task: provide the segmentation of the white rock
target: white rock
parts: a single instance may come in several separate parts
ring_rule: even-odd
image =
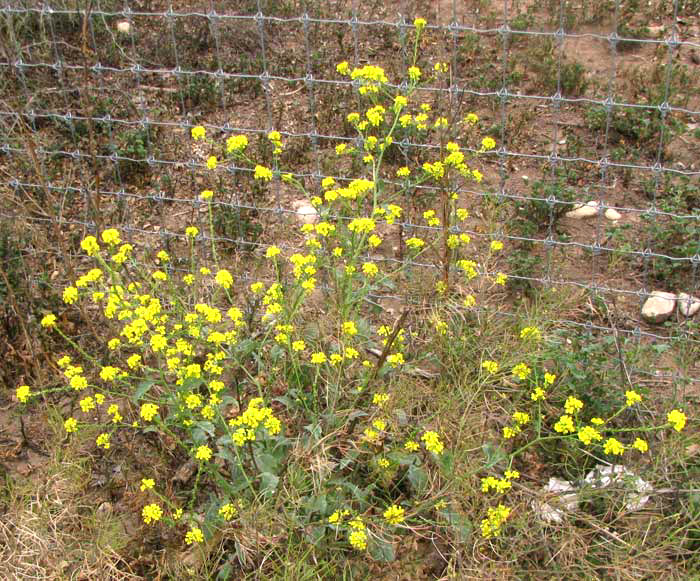
[[[592,217],[597,215],[599,210],[599,206],[598,202],[593,200],[586,203],[577,205],[574,209],[566,213],[566,217],[576,219],[583,219]]]
[[[129,21],[123,20],[124,21],[119,21],[116,26],[118,31],[119,32],[123,34],[129,34],[130,32],[131,25]]]
[[[297,221],[303,224],[313,224],[318,222],[319,216],[315,207],[305,200],[300,200],[293,203],[293,206],[296,212]]]
[[[687,317],[691,317],[695,315],[700,309],[700,299],[692,297],[686,293],[680,293],[677,300],[678,304],[678,308],[681,313],[682,314]]]
[[[589,484],[592,488],[604,488],[614,484],[618,486],[623,486],[629,491],[625,496],[625,508],[629,511],[633,511],[640,510],[649,500],[649,494],[654,491],[652,486],[629,470],[625,466],[619,465],[606,466],[604,465],[597,465],[584,479],[585,483]]]
[[[608,208],[605,212],[604,216],[609,220],[614,221],[620,220],[623,216],[613,208]]]
[[[578,509],[579,500],[578,495],[575,491],[575,487],[569,482],[555,477],[551,477],[547,485],[543,487],[542,492],[547,495],[548,502],[534,500],[532,504],[535,511],[542,520],[551,523],[561,523],[566,513]]]
[[[672,293],[659,291],[653,291],[643,305],[641,314],[646,321],[652,323],[661,323],[667,320],[671,315],[675,307],[676,301],[676,295]]]

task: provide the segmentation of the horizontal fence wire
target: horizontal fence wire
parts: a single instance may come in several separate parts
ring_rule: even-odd
[[[87,211],[93,200],[125,208],[119,227],[128,235],[152,239],[154,245],[184,237],[162,222],[156,230],[137,226],[135,214],[143,204],[173,207],[196,218],[204,205],[194,196],[179,197],[158,185],[144,189],[127,181],[123,167],[134,164],[157,176],[206,170],[205,158],[175,148],[171,158],[153,143],[156,131],[169,131],[187,135],[196,124],[223,138],[236,133],[262,139],[273,128],[287,141],[308,144],[311,161],[288,172],[318,193],[322,178],[333,177],[340,185],[353,179],[326,170],[321,157],[338,144],[363,145],[356,137],[333,132],[319,122],[322,94],[332,93],[335,99],[358,103],[359,83],[329,75],[336,63],[320,62],[316,54],[325,42],[317,31],[339,26],[353,67],[369,61],[364,40],[389,30],[401,46],[405,65],[408,61],[407,39],[414,31],[415,6],[405,0],[396,4],[396,20],[363,14],[359,2],[338,2],[338,14],[348,11],[347,18],[321,16],[322,7],[332,11],[333,3],[303,2],[283,10],[297,15],[274,14],[282,5],[270,1],[234,2],[222,7],[211,0],[193,8],[168,2],[123,3],[95,0],[87,10],[59,3],[4,0],[0,13],[9,31],[0,58],[0,93],[11,89],[14,98],[0,101],[1,156],[8,162],[0,179],[0,188],[9,194],[0,214],[4,221],[96,232],[101,224]],[[698,182],[700,171],[691,164],[668,163],[663,153],[674,121],[700,122],[700,107],[674,94],[675,56],[679,51],[700,49],[699,41],[680,38],[678,0],[674,0],[663,38],[631,37],[621,25],[622,1],[611,2],[612,30],[607,34],[566,30],[571,8],[566,0],[552,1],[551,30],[516,27],[517,2],[492,2],[501,11],[494,26],[469,25],[453,0],[437,23],[429,22],[425,31],[443,36],[445,42],[425,59],[449,61],[453,71],[445,85],[421,85],[420,93],[447,104],[452,119],[463,113],[464,103],[482,103],[492,111],[498,146],[493,152],[465,146],[464,151],[477,156],[496,174],[496,186],[456,184],[457,195],[473,200],[544,206],[548,219],[536,236],[510,229],[500,208],[498,230],[489,233],[467,226],[451,229],[486,245],[493,239],[530,247],[544,261],[541,273],[507,273],[510,279],[543,287],[566,286],[587,291],[591,297],[617,296],[633,298],[640,306],[659,285],[650,272],[656,261],[688,271],[677,287],[691,294],[699,290],[700,240],[690,240],[694,253],[675,254],[657,250],[650,234],[636,238],[634,245],[615,246],[602,215],[608,208],[660,228],[691,227],[700,234],[700,214],[675,210],[664,204],[668,179]],[[663,54],[663,79],[655,102],[635,102],[621,97],[618,86],[622,47],[631,43]],[[608,49],[610,67],[598,79],[605,90],[600,97],[568,94],[564,87],[564,42],[598,43]],[[509,75],[519,39],[551,42],[556,85],[550,94],[519,90]],[[613,147],[614,117],[622,111],[649,115],[658,125],[658,141],[648,159],[622,159]],[[700,342],[691,325],[672,330],[646,327],[638,316],[617,328],[592,320],[559,319],[547,322],[591,333],[614,334],[652,342],[681,340],[690,346]],[[541,164],[543,184],[556,184],[559,169],[583,166],[589,189],[572,199],[524,192],[511,167],[518,164]],[[595,108],[605,121],[597,130],[596,155],[573,154],[565,148],[563,111],[568,107]],[[469,36],[493,45],[496,62],[495,80],[484,86],[456,75],[461,43]],[[281,183],[275,179],[267,199],[243,199],[238,195],[212,202],[212,208],[254,212],[263,222],[294,221],[296,214],[280,194]],[[552,130],[543,152],[525,151],[515,138],[514,107],[540,108]],[[592,242],[563,238],[557,230],[557,215],[591,199],[600,203]],[[284,70],[274,49],[273,27],[296,27],[302,57],[294,71]],[[232,99],[226,83],[251,83],[257,108],[249,125],[231,121]],[[246,70],[237,70],[229,61],[222,26],[246,32],[255,46]],[[646,205],[618,204],[609,197],[622,173],[635,180],[648,179]],[[52,194],[84,202],[84,216],[60,214],[19,202]],[[623,285],[605,282],[604,258],[635,260],[642,271]],[[214,240],[261,252],[272,243],[295,251],[295,244],[201,233],[196,241],[206,247]],[[149,26],[159,31],[163,50],[169,50],[173,66],[157,64],[135,37]],[[290,96],[303,106],[307,123],[288,128],[275,119],[275,103]],[[193,84],[207,81],[212,86],[215,113],[205,114],[189,102]],[[439,141],[396,140],[400,156],[441,151]],[[89,98],[113,92],[128,100],[128,106],[98,113]],[[200,58],[186,29],[205,22],[207,59]],[[431,261],[375,256],[373,260],[425,270],[442,268]],[[144,133],[137,156],[117,146],[122,131]],[[583,252],[588,262],[580,275],[561,268],[567,252]],[[65,140],[46,143],[32,141],[46,124],[63,128]],[[430,238],[443,229],[409,221],[397,221],[395,225]],[[224,170],[231,182],[252,176],[253,169],[228,162]],[[690,376],[634,368],[635,373],[666,380],[700,381]],[[168,96],[175,108],[165,110],[151,94]],[[414,192],[436,193],[437,187],[422,184],[411,187]],[[25,26],[34,26],[31,42],[19,39]],[[97,126],[108,149],[95,147]],[[275,84],[292,88],[281,96],[271,87]],[[404,182],[385,178],[385,185],[401,188]],[[394,92],[406,88],[404,83],[386,83]],[[389,293],[370,298],[408,299]],[[480,274],[489,277],[498,274],[482,267]],[[163,4],[163,10],[149,9],[155,4]],[[47,168],[61,165],[62,173]],[[209,66],[190,66],[206,60]],[[517,316],[499,308],[503,316]]]

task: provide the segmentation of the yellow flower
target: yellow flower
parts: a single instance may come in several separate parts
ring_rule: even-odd
[[[410,237],[412,238],[408,238],[405,242],[407,247],[411,248],[413,250],[420,250],[425,244],[425,242],[421,239],[417,237]]]
[[[41,326],[45,328],[50,328],[56,325],[56,321],[57,319],[55,315],[50,313],[46,315],[41,319]]]
[[[514,427],[506,426],[503,429],[503,437],[506,439],[511,439],[518,435],[521,431],[521,430],[518,426]]]
[[[107,244],[111,246],[117,245],[121,243],[120,235],[117,229],[108,229],[103,231],[101,235],[102,241]]]
[[[142,510],[142,517],[145,523],[149,524],[152,522],[156,522],[161,519],[163,512],[161,507],[158,504],[152,503],[145,506]]]
[[[346,61],[342,61],[342,62],[336,65],[336,71],[340,74],[344,75],[348,75],[350,71],[349,70],[349,63]]]
[[[167,274],[162,271],[158,270],[152,273],[152,278],[157,281],[166,281],[167,279]]]
[[[517,376],[520,380],[524,380],[528,378],[531,373],[531,369],[527,365],[523,363],[519,363],[513,367],[511,371],[513,375]]]
[[[567,398],[564,406],[567,414],[574,415],[582,409],[584,405],[582,401],[572,396]]]
[[[481,367],[489,373],[493,374],[497,373],[499,369],[499,365],[497,361],[486,360],[482,362]]]
[[[140,412],[140,416],[146,421],[151,421],[158,413],[158,405],[150,403],[145,403],[141,405]]]
[[[679,432],[682,431],[685,426],[687,418],[685,414],[681,410],[675,409],[668,412],[667,419],[669,423],[671,423],[674,429]]]
[[[110,448],[110,435],[106,433],[102,433],[97,437],[96,442],[97,447],[101,447],[106,450]]]
[[[195,455],[195,459],[206,461],[210,460],[212,455],[212,451],[207,445],[202,445],[197,448]]]
[[[496,145],[496,143],[494,139],[490,137],[484,137],[482,140],[482,148],[486,151],[494,149]]]
[[[409,452],[416,452],[419,448],[419,444],[413,440],[407,440],[404,444],[404,449]]]
[[[464,123],[469,124],[467,125],[472,125],[476,124],[479,120],[479,117],[474,113],[469,113],[464,119]]]
[[[425,27],[427,23],[425,19],[418,17],[414,19],[414,25],[416,29],[420,32]]]
[[[143,491],[149,490],[154,488],[156,482],[152,479],[145,478],[141,480],[140,490]]]
[[[498,251],[502,250],[504,246],[502,241],[497,240],[493,240],[490,244],[490,249],[493,251]]]
[[[64,422],[64,428],[67,433],[70,433],[77,432],[78,426],[77,421],[76,419],[71,417],[72,418],[67,418]]]
[[[352,321],[347,321],[343,323],[343,333],[352,336],[357,334],[358,332],[357,328],[354,322]]]
[[[191,129],[191,134],[192,138],[196,141],[200,139],[204,139],[206,136],[206,131],[204,127],[202,126],[196,126]]]
[[[81,247],[89,256],[93,256],[99,252],[100,248],[96,238],[93,236],[88,236],[83,240],[81,242]]]
[[[545,385],[552,385],[556,379],[556,375],[547,372],[547,373],[544,374],[544,381]]]
[[[246,148],[248,144],[248,138],[244,135],[238,135],[229,137],[226,142],[227,148],[227,153],[242,152]]]
[[[421,72],[419,67],[415,66],[411,66],[408,70],[408,75],[410,80],[415,83],[419,80],[421,76]]]
[[[133,354],[127,358],[127,363],[130,369],[136,369],[140,366],[141,360],[141,356],[138,354]]]
[[[63,299],[66,304],[71,304],[77,301],[78,297],[78,291],[76,287],[69,286],[64,289],[63,294]]]
[[[18,400],[22,403],[26,403],[31,395],[31,391],[29,386],[25,385],[22,385],[16,388],[16,396]]]
[[[648,451],[648,443],[644,440],[640,438],[636,438],[632,446],[634,448],[642,453],[644,453]]]
[[[496,507],[490,507],[487,512],[487,517],[481,521],[481,525],[482,537],[487,538],[496,537],[500,535],[501,529],[510,514],[510,509],[501,504]]]
[[[427,450],[432,452],[438,455],[442,454],[444,450],[444,444],[440,441],[439,436],[436,432],[432,431],[427,431],[422,435],[421,439],[424,443]]]
[[[118,376],[120,371],[119,368],[111,366],[105,366],[101,368],[100,375],[101,379],[105,381],[113,381]]]
[[[593,425],[595,425],[599,426],[604,424],[605,422],[602,418],[596,417],[595,417],[590,420]]]
[[[628,390],[625,392],[626,400],[626,406],[632,406],[642,401],[642,397],[636,391],[632,390]]]
[[[530,415],[524,412],[519,412],[517,411],[513,413],[513,420],[519,425],[524,425],[530,422]]]
[[[218,162],[216,156],[209,156],[207,160],[206,165],[209,170],[213,170],[217,168]]]
[[[533,326],[529,326],[522,329],[520,333],[520,338],[526,340],[530,339],[537,340],[541,340],[541,331],[537,327]]]
[[[590,426],[585,426],[578,431],[578,439],[586,445],[590,445],[594,440],[597,441],[603,440],[601,434],[594,428]]]
[[[349,535],[348,539],[351,546],[357,550],[365,550],[367,546],[367,536],[365,530],[353,530]]]
[[[215,282],[225,289],[229,289],[233,283],[233,278],[229,271],[225,269],[220,269],[217,273],[215,277]]]
[[[316,352],[311,355],[311,363],[316,364],[321,364],[326,363],[327,359],[326,355],[322,352]]]
[[[507,281],[508,277],[506,274],[499,272],[496,276],[494,280],[495,284],[502,286],[504,286]]]
[[[200,193],[199,198],[200,200],[205,201],[212,199],[213,195],[213,191],[209,190],[204,190]]]
[[[554,426],[554,430],[559,433],[565,434],[572,433],[576,431],[574,426],[572,417],[568,415],[562,415]]]
[[[270,259],[280,254],[281,250],[276,246],[272,245],[266,250],[266,258]],[[251,288],[252,290],[252,285]]]
[[[387,522],[392,525],[397,525],[404,521],[405,517],[405,512],[403,508],[398,506],[394,504],[389,507],[384,511],[383,515]]]
[[[264,166],[260,165],[256,165],[254,172],[254,179],[258,180],[269,181],[273,178],[273,172],[268,168]]]
[[[81,410],[85,413],[87,413],[93,409],[95,409],[95,402],[91,396],[87,396],[79,401],[79,406],[80,404]]]
[[[379,271],[378,267],[374,263],[370,262],[365,262],[362,266],[362,270],[365,275],[371,278],[377,275]]]
[[[237,510],[235,506],[230,503],[226,503],[220,507],[218,513],[224,520],[229,521],[236,516]]]
[[[625,449],[624,445],[615,438],[609,438],[604,445],[604,453],[611,455],[621,455],[624,453]]]

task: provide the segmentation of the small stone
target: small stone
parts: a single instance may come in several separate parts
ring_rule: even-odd
[[[642,316],[648,323],[662,323],[670,317],[675,307],[676,301],[676,295],[672,293],[659,291],[653,291],[645,302],[642,308]]]
[[[294,203],[293,206],[296,211],[296,216],[299,223],[306,224],[313,224],[318,222],[319,216],[315,207],[311,205],[308,201],[301,200]]]
[[[695,298],[686,293],[680,293],[677,300],[678,304],[678,308],[681,313],[686,317],[693,317],[700,309],[700,299]]]
[[[592,217],[597,215],[599,210],[598,202],[593,200],[586,203],[577,205],[574,209],[566,213],[566,217],[574,219],[583,219]]]
[[[129,21],[123,20],[124,21],[119,21],[116,26],[118,31],[119,32],[123,34],[129,34],[130,32],[131,25]]]
[[[619,212],[612,208],[608,208],[605,212],[604,216],[609,220],[614,221],[620,220],[622,216]]]
[[[529,181],[529,176],[527,175],[522,175],[522,180],[526,182]]]

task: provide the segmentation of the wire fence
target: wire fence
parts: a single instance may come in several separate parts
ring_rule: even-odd
[[[689,348],[700,342],[693,321],[679,316],[667,327],[646,326],[638,311],[653,289],[698,293],[700,256],[699,170],[691,148],[698,148],[700,113],[698,67],[688,60],[700,47],[696,7],[692,1],[660,2],[649,10],[655,29],[630,20],[637,3],[548,0],[541,5],[507,0],[432,3],[410,2],[385,3],[286,1],[159,1],[87,0],[83,3],[4,0],[0,115],[3,201],[0,216],[7,224],[23,223],[45,232],[85,233],[116,225],[133,238],[158,244],[183,237],[184,223],[202,219],[198,175],[206,169],[206,158],[188,140],[190,128],[200,124],[219,139],[240,132],[261,143],[270,130],[280,131],[292,159],[302,160],[289,171],[318,193],[323,177],[349,182],[325,161],[336,144],[356,142],[336,104],[358,102],[358,84],[335,74],[335,63],[348,59],[354,67],[371,61],[386,67],[398,90],[404,88],[416,15],[429,18],[419,60],[425,71],[436,60],[451,64],[446,82],[428,81],[418,93],[452,120],[476,110],[489,124],[499,146],[481,157],[487,177],[483,184],[457,184],[455,192],[475,207],[487,203],[496,208],[495,229],[486,232],[473,224],[458,231],[486,244],[495,237],[514,250],[505,272],[520,287],[565,287],[587,291],[592,299],[620,300],[627,307],[624,316],[604,317],[594,308],[552,322],[589,333],[657,342],[677,341]],[[250,168],[230,163],[217,175],[222,192],[213,207],[237,215],[235,227],[215,232],[216,241],[254,250],[267,248],[296,214],[282,183],[276,180],[266,193],[255,191]],[[433,132],[420,139],[402,139],[395,143],[402,161],[440,149],[442,138]],[[586,222],[565,221],[564,212],[590,200],[597,201],[599,212]],[[46,263],[63,248],[33,245],[21,249]],[[441,230],[408,219],[400,227],[429,237]],[[439,264],[384,256],[382,261],[407,263],[415,269],[438,269]],[[637,370],[659,379],[679,379],[679,370]],[[678,141],[691,151],[690,161],[668,153]],[[613,224],[605,217],[606,209],[622,214]],[[684,381],[699,381],[692,369],[685,369]],[[436,189],[418,184],[416,195]],[[204,233],[197,239],[207,246],[211,236]],[[264,229],[250,228],[249,217]]]

